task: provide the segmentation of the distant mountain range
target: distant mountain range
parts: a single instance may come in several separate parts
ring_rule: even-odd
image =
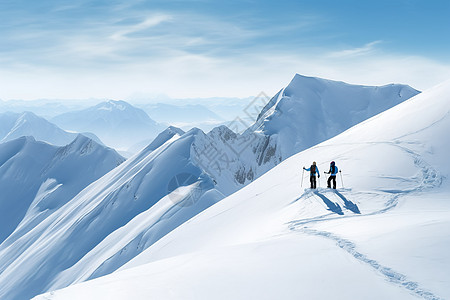
[[[150,141],[167,127],[154,121],[142,110],[131,105],[124,101],[116,101],[110,100],[86,109],[65,113],[52,118],[51,121],[64,129],[80,132],[93,132],[107,145],[115,148],[119,150],[126,150],[133,145],[144,140]]]

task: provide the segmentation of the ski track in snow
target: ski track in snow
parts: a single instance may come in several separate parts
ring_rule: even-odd
[[[415,295],[428,300],[439,300],[443,299],[424,289],[416,282],[409,280],[406,275],[399,273],[388,267],[382,265],[376,261],[357,251],[354,243],[329,232],[312,229],[305,227],[300,229],[295,227],[291,227],[291,230],[293,230],[311,235],[323,237],[330,239],[336,242],[337,246],[346,251],[356,259],[368,265],[384,276],[389,282],[406,289]]]
[[[415,178],[418,184],[415,188],[404,190],[382,190],[379,192],[391,194],[391,196],[382,209],[366,214],[359,214],[352,210],[356,214],[350,215],[344,215],[340,209],[339,204],[333,202],[317,191],[309,192],[304,193],[297,201],[303,198],[310,197],[314,195],[319,196],[328,207],[333,213],[317,217],[289,222],[289,230],[315,236],[323,237],[335,241],[336,245],[347,252],[353,257],[361,262],[366,264],[386,278],[387,281],[407,290],[414,295],[427,300],[442,300],[444,299],[423,288],[416,282],[409,280],[407,276],[379,263],[358,251],[356,244],[331,232],[316,230],[303,225],[345,218],[361,217],[382,214],[391,210],[397,206],[400,196],[416,192],[421,192],[425,190],[440,186],[442,182],[442,177],[437,170],[421,158],[421,156],[405,146],[400,145],[400,141],[393,143],[389,142],[388,144],[399,148],[413,158],[414,163],[421,173],[422,178]],[[334,210],[329,206],[329,202],[336,204],[336,209]],[[338,195],[344,202],[346,198]],[[403,178],[395,178],[397,179],[404,180]]]

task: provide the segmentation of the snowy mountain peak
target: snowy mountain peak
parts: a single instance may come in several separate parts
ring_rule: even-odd
[[[173,126],[169,126],[164,132],[169,132],[174,133],[179,135],[183,135],[185,132],[181,129],[177,127]]]
[[[124,110],[132,108],[132,106],[126,102],[121,100],[109,100],[109,101],[101,103],[96,107],[100,110],[119,110],[124,111]]]
[[[12,131],[16,130],[18,127],[23,126],[27,123],[31,126],[36,126],[43,125],[47,126],[48,121],[43,118],[40,117],[31,112],[24,112],[20,114],[19,114],[16,121],[15,125],[12,129]]]
[[[78,134],[74,140],[69,144],[67,146],[63,147],[60,149],[60,153],[63,153],[67,155],[69,153],[79,153],[82,155],[88,154],[93,152],[97,149],[101,148],[105,148],[96,142],[82,134]]]
[[[39,117],[35,114],[29,111],[24,111],[26,112],[21,113],[18,119],[19,120],[43,120],[43,118]]]
[[[16,139],[2,143],[2,151],[0,154],[0,167],[7,161],[11,158],[13,157],[25,148],[30,144],[35,144],[36,140],[31,136],[23,136]]]
[[[128,114],[134,114],[139,116],[140,117],[144,118],[149,119],[148,115],[142,110],[122,100],[107,100],[109,101],[102,102],[98,104],[90,109],[88,110],[96,111],[100,113],[103,112],[113,113],[115,112],[123,114],[125,113]]]
[[[237,137],[237,134],[230,129],[226,126],[225,125],[221,125],[221,126],[216,127],[209,132],[208,131],[207,136],[212,137],[210,138],[220,137],[226,140],[229,140]]]
[[[21,113],[0,113],[0,142],[4,142],[16,139],[22,136],[32,136],[37,140],[44,141],[59,146],[67,145],[69,143],[76,137],[77,133],[69,132],[63,130],[54,124],[41,117],[38,116],[31,112],[25,112]],[[95,135],[91,134],[94,139],[99,140]]]
[[[162,132],[146,147],[144,151],[146,152],[155,150],[171,139],[176,135],[181,136],[185,133],[184,131],[176,127],[172,126],[170,126]]]
[[[284,158],[304,149],[308,148],[342,132],[350,127],[363,121],[418,94],[418,91],[406,85],[393,84],[382,86],[367,86],[347,84],[343,82],[304,76],[296,74],[288,86],[275,95],[263,109],[256,123],[248,130],[261,132],[267,135],[277,135],[281,140],[277,143],[288,146],[281,152]]]
[[[77,139],[68,146],[60,147],[36,140],[30,136],[25,136],[9,141],[0,144],[0,188],[2,192],[0,196],[0,211],[7,212],[8,216],[3,213],[0,223],[0,242],[13,232],[36,197],[41,184],[50,179],[65,185],[55,194],[45,196],[49,199],[53,198],[55,202],[53,208],[62,205],[88,184],[97,179],[125,160],[113,150],[99,145],[92,141],[80,135]],[[5,244],[0,245],[0,253],[5,245]],[[37,219],[31,219],[31,225]],[[2,262],[0,266],[7,267]]]

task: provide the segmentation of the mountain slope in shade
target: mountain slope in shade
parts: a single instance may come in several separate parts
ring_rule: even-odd
[[[329,140],[289,158],[254,182],[211,207],[165,236],[117,272],[110,275],[40,296],[34,299],[149,299],[351,299],[355,297],[363,299],[445,299],[450,297],[449,279],[450,261],[450,203],[450,163],[448,159],[450,120],[450,82],[446,82],[364,122]],[[323,173],[330,161],[335,160],[344,174],[345,187],[335,191],[321,188],[316,191],[301,188],[301,167],[309,164],[314,159]]]
[[[0,114],[0,143],[13,140],[23,136],[32,136],[37,140],[44,141],[57,146],[63,146],[68,144],[74,140],[77,137],[78,133],[68,132],[63,130],[54,124],[30,112],[17,113],[8,112]],[[102,143],[94,134],[88,133],[84,133],[82,134],[94,140],[98,143]]]
[[[63,147],[58,147],[37,141],[32,137],[22,137],[18,139],[0,144],[0,211],[0,248],[5,249],[18,237],[22,237],[27,231],[31,229],[41,220],[58,209],[89,184],[102,176],[125,160],[113,150],[100,145],[82,135],[78,135],[73,142]],[[3,270],[8,264],[1,264]]]
[[[51,119],[56,124],[67,130],[72,130],[80,132],[87,131],[92,132],[99,136],[107,145],[112,146],[118,149],[125,150],[131,146],[143,140],[150,140],[156,137],[166,127],[151,119],[144,111],[131,105],[124,101],[118,101],[110,100],[89,108],[77,111],[62,114]]]

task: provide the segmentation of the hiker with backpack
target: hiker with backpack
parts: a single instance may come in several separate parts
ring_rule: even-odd
[[[331,188],[331,181],[333,181],[333,189],[336,189],[336,176],[338,172],[338,170],[337,166],[336,166],[334,161],[333,160],[330,164],[330,168],[328,172],[325,172],[325,174],[331,174],[328,179],[327,182],[327,187],[330,188]]]
[[[303,167],[303,169],[310,172],[310,177],[311,189],[316,189],[316,173],[319,179],[320,177],[320,173],[317,166],[315,160],[310,167],[311,168],[307,168]]]

